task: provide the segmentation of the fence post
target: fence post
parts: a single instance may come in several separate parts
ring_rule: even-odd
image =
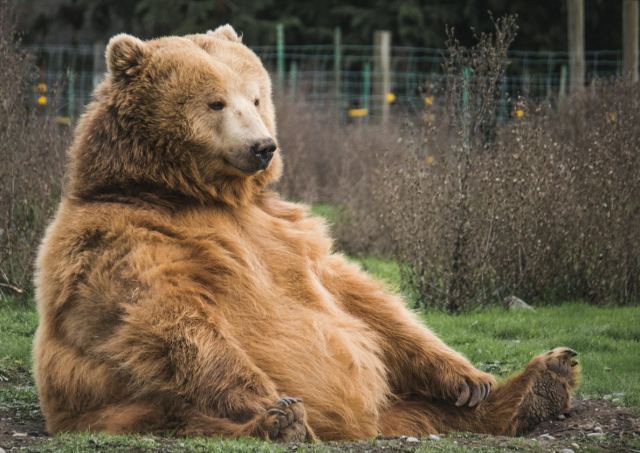
[[[374,32],[374,61],[375,81],[374,85],[375,101],[381,108],[382,122],[387,123],[389,115],[389,104],[387,100],[387,95],[391,90],[390,65],[391,67],[391,32],[384,30]]]
[[[570,80],[570,92],[573,94],[583,90],[585,81],[585,55],[584,12],[584,0],[567,0],[568,18],[568,34],[569,62],[570,68],[569,72]]]
[[[75,92],[75,88],[76,74],[74,70],[68,67],[67,72],[67,85],[68,83],[67,92],[67,104],[68,102],[67,114],[71,122],[73,122],[75,115],[76,99]]]
[[[553,52],[549,52],[547,60],[547,66],[546,89],[546,96],[547,100],[551,99],[552,95],[552,87],[553,65]]]
[[[334,79],[336,102],[338,106],[341,106],[341,68],[342,54],[341,31],[340,27],[335,27],[334,32]]]
[[[623,37],[624,59],[624,75],[631,78],[633,82],[637,82],[639,78],[638,66],[639,62],[639,0],[624,0],[623,7]]]
[[[104,43],[100,42],[96,42],[93,46],[93,75],[92,79],[93,87],[94,89],[102,79],[106,70],[105,65],[105,47]]]
[[[561,67],[560,77],[559,90],[559,98],[561,102],[565,99],[567,91],[567,66],[563,64]]]
[[[285,66],[284,39],[284,27],[282,23],[278,23],[276,26],[276,42],[277,64],[277,73],[278,83],[281,89],[284,81]]]
[[[289,78],[289,89],[292,99],[295,99],[296,94],[297,74],[297,63],[293,60],[290,65]]]
[[[507,79],[506,74],[503,74],[500,84],[500,91],[499,114],[499,122],[504,123],[507,121],[509,113],[508,110],[508,102],[507,83]]]
[[[371,70],[369,62],[364,63],[363,70],[363,90],[362,94],[363,100],[363,107],[367,112],[367,116],[370,116],[370,101],[371,79]]]

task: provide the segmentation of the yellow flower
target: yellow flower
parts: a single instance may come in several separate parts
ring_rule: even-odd
[[[350,117],[363,117],[368,115],[368,109],[364,108],[353,108],[355,109],[350,109],[348,113]]]
[[[47,104],[47,97],[43,95],[42,95],[38,97],[37,101],[38,105],[43,106]]]

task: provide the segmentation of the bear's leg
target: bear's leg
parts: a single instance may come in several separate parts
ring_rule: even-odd
[[[457,431],[467,431],[500,435],[519,435],[532,429],[541,422],[565,411],[569,410],[571,394],[577,383],[579,370],[578,363],[575,359],[576,353],[568,348],[561,347],[552,350],[533,359],[522,372],[496,388],[487,399],[476,407],[457,407],[451,403],[428,401],[402,401],[389,409],[381,421],[382,432],[389,435],[410,434],[419,435]]]
[[[239,422],[228,419],[210,416],[196,410],[177,406],[173,407],[159,403],[147,402],[113,405],[75,417],[73,426],[68,427],[70,431],[93,431],[114,434],[147,433],[174,432],[179,436],[217,436],[229,438],[247,437],[248,436],[277,441],[296,441],[315,440],[316,436],[308,425],[303,404],[299,399],[284,396],[264,412],[245,422]]]
[[[400,400],[393,404],[382,413],[380,419],[380,432],[386,436],[421,436],[438,433],[438,430],[432,425],[433,418],[429,412],[425,410],[425,401],[414,401]]]

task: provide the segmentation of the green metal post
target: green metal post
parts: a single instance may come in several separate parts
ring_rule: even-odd
[[[342,106],[341,97],[341,69],[342,53],[341,34],[341,30],[338,26],[334,30],[334,78],[336,101],[337,105]]]
[[[368,112],[368,117],[372,113],[369,111],[370,107],[370,102],[371,80],[371,68],[370,63],[366,62],[368,63],[364,63],[363,70],[363,94],[362,92],[363,100],[363,106]]]
[[[284,27],[282,23],[278,23],[276,26],[276,42],[277,64],[277,74],[278,82],[281,87],[284,81],[285,68],[284,35]]]
[[[546,97],[548,100],[551,99],[552,95],[552,83],[553,61],[553,52],[549,52],[547,66],[546,89]]]

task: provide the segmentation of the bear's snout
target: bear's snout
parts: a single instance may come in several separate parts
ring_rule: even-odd
[[[265,138],[257,141],[252,144],[250,148],[251,154],[257,159],[258,167],[262,170],[266,168],[271,160],[277,147],[273,139],[269,138]]]

